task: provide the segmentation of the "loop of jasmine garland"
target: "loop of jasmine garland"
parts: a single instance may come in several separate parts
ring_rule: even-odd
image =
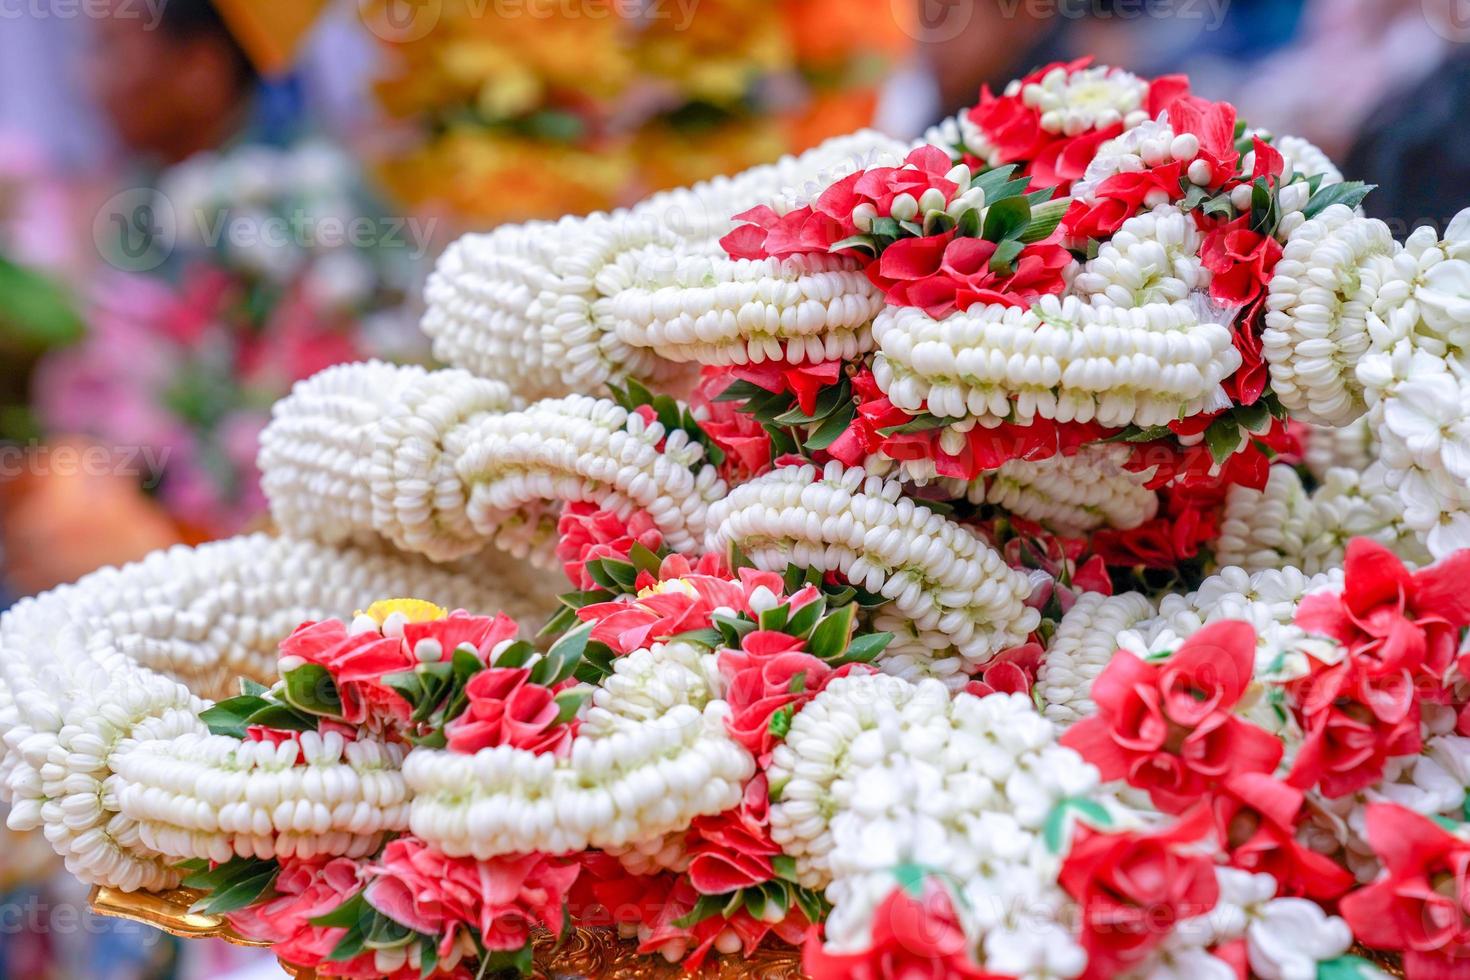
[[[1321,475],[1321,484],[1308,493],[1294,467],[1282,465],[1272,466],[1265,488],[1258,490],[1237,485],[1228,491],[1220,535],[1213,547],[1216,560],[1223,566],[1239,566],[1249,572],[1294,567],[1312,575],[1341,566],[1349,539],[1361,536],[1376,540],[1410,561],[1427,563],[1431,557],[1406,522],[1404,502],[1384,483],[1385,467],[1376,462],[1363,471],[1335,467]]]
[[[1311,474],[1320,481],[1325,478],[1327,471],[1334,468],[1345,468],[1361,472],[1365,470],[1377,459],[1378,451],[1373,431],[1368,418],[1364,416],[1343,427],[1321,426],[1304,423],[1306,434],[1304,438],[1303,463]]]
[[[1290,134],[1273,139],[1272,145],[1282,155],[1284,163],[1283,180],[1289,180],[1295,175],[1310,177],[1322,175],[1319,187],[1342,183],[1344,179],[1342,172],[1324,151],[1307,139]]]
[[[1225,325],[1203,321],[1188,303],[1155,303],[1130,309],[1090,306],[1077,297],[1046,297],[1029,309],[991,305],[974,307],[939,321],[914,308],[886,308],[872,326],[879,352],[874,363],[875,379],[897,408],[957,419],[968,416],[1028,422],[1035,418],[1114,425],[1158,426],[1212,407],[1221,394],[1219,383],[1239,367],[1240,359]]]
[[[1290,233],[1268,289],[1266,327],[1261,338],[1263,356],[1271,368],[1272,389],[1286,408],[1304,420],[1326,425],[1346,425],[1367,410],[1355,369],[1370,347],[1369,317],[1379,292],[1391,278],[1389,258],[1400,248],[1383,222],[1360,217],[1344,204],[1331,206]]]
[[[824,888],[834,907],[826,926],[827,946],[835,952],[867,948],[874,906],[895,887],[892,869],[906,864],[942,870],[961,892],[955,905],[981,965],[1011,975],[1072,975],[1086,960],[1062,920],[1067,899],[1055,882],[1060,858],[1043,845],[1040,832],[1053,808],[1061,799],[1091,798],[1118,813],[1116,801],[1098,789],[1098,772],[1073,752],[1056,744],[1056,731],[1022,695],[951,696],[938,681],[911,683],[883,675],[855,675],[833,681],[795,716],[785,741],[776,747],[771,767],[771,838],[795,859],[797,879],[806,887]]]
[[[893,612],[912,622],[917,633],[938,635],[970,665],[982,665],[1000,650],[1021,643],[1039,621],[1039,613],[1023,605],[1031,587],[1026,575],[1008,568],[1002,558],[966,528],[902,496],[901,484],[868,476],[860,469],[847,469],[834,460],[819,472],[813,465],[782,468],[736,488],[710,509],[708,550],[719,553],[734,544],[759,568],[783,572],[790,564],[842,575],[851,583],[892,600]]]
[[[1158,302],[1169,303],[1187,300],[1193,292],[1207,287],[1211,276],[1197,257],[1202,238],[1193,220],[1176,206],[1164,204],[1128,219],[1111,239],[1101,245],[1097,255],[1085,264],[1073,283],[1075,293],[1090,300],[1093,305],[1132,308]]]
[[[407,829],[409,795],[400,769],[406,746],[369,740],[346,742],[339,733],[305,732],[278,745],[190,731],[169,739],[138,739],[118,747],[112,758],[113,773],[106,786],[123,818],[136,822],[138,837],[146,846],[173,859],[203,858],[222,863],[237,856],[262,858],[334,856],[362,857],[378,850],[384,834]]]
[[[727,491],[714,468],[704,461],[704,448],[681,429],[668,433],[658,421],[650,422],[608,400],[574,396],[534,404],[523,411],[483,417],[454,434],[445,446],[455,454],[454,472],[458,484],[469,489],[462,518],[482,540],[491,540],[517,556],[540,556],[554,536],[556,515],[547,505],[561,501],[593,501],[625,515],[635,509],[647,511],[671,549],[688,552],[696,549],[705,532],[707,508]],[[428,538],[442,518],[436,509],[425,506],[413,528],[417,535]]]
[[[451,246],[440,260],[426,290],[427,308],[421,327],[433,339],[435,356],[451,365],[506,383],[517,395],[530,399],[594,392],[607,382],[620,384],[629,376],[650,383],[676,382],[688,371],[620,338],[606,309],[626,278],[615,272],[629,253],[654,244],[682,253],[718,252],[717,240],[734,226],[733,216],[761,204],[790,209],[792,198],[811,195],[837,177],[864,166],[867,159],[901,154],[901,145],[877,132],[864,131],[830,140],[807,152],[738,174],[659,194],[627,210],[502,227],[486,235],[468,235]]]
[[[1117,648],[1117,634],[1155,615],[1155,608],[1144,595],[1132,592],[1111,596],[1088,592],[1081,594],[1063,617],[1046,649],[1037,677],[1035,689],[1043,713],[1048,720],[1061,725],[1069,725],[1095,713],[1096,709],[1090,698],[1091,684],[1107,665]]]
[[[1096,444],[1082,447],[1077,453],[1067,456],[1059,455],[1040,460],[1011,460],[971,482],[940,480],[954,497],[1000,506],[1010,513],[1038,523],[1059,534],[1076,537],[1099,528],[1131,529],[1153,518],[1158,510],[1158,495],[1145,487],[1146,478],[1123,468],[1129,454],[1129,447],[1113,444]]]
[[[276,643],[299,623],[366,606],[382,596],[426,591],[453,607],[506,609],[514,615],[543,613],[544,596],[527,597],[405,558],[253,534],[191,548],[179,546],[123,568],[99,570],[72,585],[20,602],[0,618],[0,795],[13,804],[8,824],[15,829],[41,829],[73,873],[84,880],[129,890],[172,887],[179,876],[138,837],[136,823],[117,812],[116,797],[106,786],[115,748],[126,740],[164,739],[205,730],[197,716],[206,704],[174,679],[184,680],[196,691],[226,694],[240,675],[266,680],[274,672]]]
[[[642,656],[621,657],[613,662],[614,674],[631,678],[623,691],[613,684],[600,690],[567,759],[503,746],[465,755],[416,748],[405,760],[403,775],[414,794],[410,819],[411,832],[452,856],[470,855],[482,859],[510,853],[564,853],[592,847],[619,849],[684,829],[696,816],[716,814],[737,805],[755,767],[753,758],[725,732],[728,705],[717,697],[715,657],[686,643],[655,644]],[[675,683],[643,689],[637,679],[654,675]],[[665,708],[654,711],[650,691]]]
[[[604,278],[612,298],[607,306],[618,336],[632,347],[647,348],[666,360],[719,364],[759,363],[768,360],[796,363],[854,359],[871,348],[870,322],[884,307],[883,295],[849,257],[799,254],[785,259],[737,260],[718,255],[689,255],[673,249],[650,248],[628,255],[628,262]]]
[[[416,511],[424,502],[408,493],[409,487],[390,478],[396,471],[429,472],[430,492],[440,496],[456,489],[445,477],[444,435],[483,413],[504,411],[514,405],[504,384],[480,379],[458,370],[427,372],[420,368],[369,362],[332,367],[297,384],[274,408],[272,421],[262,434],[260,460],[263,487],[277,525],[288,533],[332,543],[350,542],[374,544],[400,535],[396,511]],[[452,529],[482,547],[483,539],[464,527]]]

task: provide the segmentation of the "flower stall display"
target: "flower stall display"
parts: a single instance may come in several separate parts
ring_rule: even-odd
[[[409,231],[371,217],[350,160],[325,144],[307,143],[286,152],[255,146],[190,160],[168,172],[161,181],[153,214],[168,215],[174,254],[158,273],[112,271],[98,280],[85,312],[90,332],[83,342],[49,356],[40,364],[32,395],[41,426],[52,435],[83,435],[109,447],[124,447],[149,465],[133,467],[189,540],[231,535],[261,518],[266,509],[254,460],[271,405],[296,382],[333,364],[369,356],[416,357],[419,350],[403,306],[427,243],[411,241]]]
[[[1470,684],[1465,386],[1470,315],[1466,217],[1400,241],[1355,209],[1366,193],[1305,142],[1254,130],[1177,78],[1148,79],[1084,61],[1043,67],[907,146],[864,131],[738,175],[656,195],[625,211],[499,229],[453,245],[429,282],[424,327],[446,369],[340,364],[301,382],[274,408],[258,461],[279,534],[171,551],[20,604],[0,622],[0,776],[15,828],[41,828],[75,874],[116,894],[186,887],[199,913],[318,977],[472,977],[536,969],[539,949],[592,929],[696,972],[785,947],[809,977],[1180,978],[1449,978],[1470,971]]]
[[[376,86],[379,103],[402,131],[381,146],[381,172],[396,198],[412,206],[444,210],[471,226],[586,213],[626,203],[654,191],[745,169],[871,122],[882,80],[906,57],[915,34],[902,7],[883,0],[704,0],[694,4],[593,0],[575,5],[538,0],[507,6],[488,17],[482,4],[459,0],[427,6],[406,18],[390,3],[378,0],[362,5],[369,24],[384,44],[386,67]]]

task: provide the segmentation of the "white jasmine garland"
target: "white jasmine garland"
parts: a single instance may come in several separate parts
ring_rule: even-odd
[[[1238,369],[1240,358],[1226,325],[1202,321],[1190,303],[1154,303],[1129,309],[1090,306],[1078,298],[1046,296],[1029,310],[995,305],[977,306],[936,321],[919,309],[888,307],[872,326],[878,353],[874,365],[875,380],[899,409],[948,417],[1028,422],[1035,418],[1098,423],[1111,426],[1163,424],[1214,405],[1221,381]]]
[[[1071,71],[1059,66],[1048,72],[1040,81],[1021,85],[1018,93],[1025,104],[1041,113],[1040,128],[1052,133],[1075,136],[1087,131],[1105,129],[1121,123],[1126,127],[1136,126],[1147,120],[1146,102],[1150,83],[1127,71],[1106,66],[1097,66]]]
[[[340,734],[305,732],[281,745],[192,732],[167,739],[136,740],[117,749],[107,787],[123,817],[136,822],[139,839],[147,846],[173,859],[204,858],[221,863],[235,857],[312,857],[323,855],[367,856],[378,851],[385,833],[405,830],[408,823],[408,794],[400,769],[407,747],[365,739],[345,742]]]
[[[1376,459],[1378,454],[1372,428],[1365,416],[1341,427],[1305,424],[1307,432],[1304,441],[1303,463],[1316,479],[1323,480],[1329,469],[1340,468],[1363,471]]]
[[[1095,258],[1087,261],[1073,283],[1073,292],[1090,299],[1093,305],[1131,308],[1157,302],[1169,303],[1187,300],[1191,294],[1208,286],[1210,275],[1197,256],[1202,238],[1192,218],[1174,205],[1162,204],[1151,210],[1127,219],[1113,237],[1101,245]]]
[[[671,642],[613,661],[614,675],[636,678],[621,694],[614,685],[600,690],[567,759],[501,745],[467,755],[417,748],[406,758],[402,773],[412,793],[411,832],[452,856],[489,857],[534,851],[561,853],[593,847],[624,850],[686,828],[694,817],[719,813],[738,804],[755,762],[724,730],[729,708],[707,685],[716,674],[715,656],[689,644]],[[627,696],[640,688],[668,707],[653,713],[645,697]],[[672,682],[661,688],[653,677]]]
[[[1283,157],[1285,164],[1284,178],[1288,180],[1295,175],[1309,177],[1323,175],[1319,186],[1326,186],[1343,182],[1343,173],[1320,148],[1304,138],[1291,135],[1284,135],[1273,140],[1272,145]]]
[[[868,325],[884,307],[883,295],[850,257],[799,254],[785,259],[737,260],[718,255],[687,255],[671,249],[648,248],[628,256],[629,261],[607,277],[613,297],[605,308],[620,338],[631,346],[650,349],[667,360],[720,364],[760,363],[767,360],[795,363],[853,359],[872,347]]]
[[[1136,592],[1107,596],[1097,593],[1083,593],[1063,617],[1046,650],[1038,675],[1035,690],[1046,719],[1061,725],[1069,725],[1094,713],[1096,709],[1090,698],[1091,684],[1106,666],[1119,646],[1119,634],[1154,616],[1156,610],[1146,597]]]
[[[498,589],[401,557],[254,535],[188,548],[179,546],[120,569],[105,569],[37,598],[22,600],[0,618],[0,794],[13,804],[8,821],[14,829],[41,829],[78,878],[127,890],[170,888],[179,876],[141,836],[138,821],[121,813],[112,777],[115,762],[136,743],[203,734],[197,713],[206,705],[175,680],[186,681],[193,690],[224,696],[242,675],[268,681],[274,671],[276,645],[299,623],[362,607],[383,596],[426,590],[452,607],[506,609],[515,615],[543,614],[543,589],[533,589],[534,598],[514,592],[506,579]]]
[[[1031,586],[1025,576],[1008,568],[1000,556],[966,528],[904,497],[898,482],[881,480],[833,461],[820,472],[812,465],[782,468],[736,488],[710,509],[707,549],[718,554],[734,543],[757,567],[783,572],[790,564],[839,573],[855,585],[893,600],[892,612],[912,622],[917,634],[937,634],[969,664],[982,665],[998,651],[1022,642],[1038,621],[1038,614],[1023,605]]]
[[[976,479],[954,495],[996,505],[1009,512],[1039,523],[1060,535],[1076,537],[1101,527],[1123,529],[1134,528],[1154,517],[1158,508],[1158,496],[1145,487],[1146,475],[1125,470],[1129,447],[1113,444],[1086,445],[1073,455],[1058,455],[1040,460],[1011,460]]]
[[[1369,315],[1386,279],[1392,279],[1390,259],[1399,247],[1382,221],[1358,217],[1347,205],[1333,205],[1290,233],[1268,289],[1266,327],[1261,338],[1263,356],[1270,367],[1272,387],[1284,406],[1307,421],[1328,425],[1345,425],[1362,414],[1366,408],[1355,368],[1370,347]]]

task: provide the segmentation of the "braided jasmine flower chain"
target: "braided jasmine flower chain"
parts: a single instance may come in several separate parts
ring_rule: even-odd
[[[1142,594],[1129,592],[1111,596],[1088,592],[1081,595],[1063,617],[1047,648],[1037,676],[1036,691],[1046,719],[1061,725],[1070,725],[1095,713],[1096,707],[1089,697],[1092,683],[1111,659],[1118,646],[1117,638],[1120,633],[1156,615],[1152,603]]]
[[[1323,473],[1321,485],[1308,493],[1294,467],[1274,465],[1262,490],[1233,486],[1227,496],[1220,536],[1212,549],[1221,566],[1238,566],[1250,572],[1273,568],[1299,568],[1311,575],[1340,566],[1351,537],[1366,537],[1376,540],[1412,562],[1426,562],[1430,559],[1418,536],[1406,525],[1404,503],[1385,484],[1386,469],[1378,463],[1361,472],[1339,467]]]
[[[1202,237],[1191,217],[1173,205],[1164,204],[1128,219],[1114,236],[1100,247],[1097,255],[1085,264],[1073,283],[1074,293],[1090,300],[1093,305],[1131,308],[1157,302],[1171,303],[1187,300],[1191,294],[1208,286],[1210,275],[1198,257]]]
[[[1345,426],[1319,426],[1307,423],[1302,462],[1317,480],[1322,481],[1329,469],[1346,468],[1361,472],[1377,459],[1378,450],[1368,417],[1364,416]]]
[[[19,603],[0,619],[0,795],[13,804],[9,822],[12,829],[40,829],[78,877],[127,889],[172,887],[178,876],[138,835],[136,822],[117,813],[117,799],[107,784],[116,751],[129,740],[168,739],[205,730],[196,715],[206,704],[173,678],[187,679],[193,689],[223,694],[240,674],[266,680],[274,670],[276,642],[299,623],[366,606],[381,596],[427,590],[453,607],[505,609],[515,615],[544,614],[538,589],[525,596],[476,585],[476,581],[405,558],[254,535],[188,548],[179,546],[120,569],[103,569],[73,584]]]
[[[1076,421],[1097,421],[1105,425],[1158,425],[1212,407],[1221,395],[1220,382],[1240,366],[1227,326],[1202,320],[1189,303],[1155,303],[1129,309],[1091,306],[1079,298],[1046,296],[1030,309],[987,305],[935,320],[919,309],[890,307],[877,317],[872,331],[879,350],[874,365],[875,379],[899,409],[955,418]]]
[[[738,804],[755,762],[724,730],[729,707],[718,695],[714,657],[686,643],[656,644],[642,656],[617,658],[613,674],[631,677],[623,693],[597,692],[587,724],[574,741],[569,759],[502,746],[464,755],[419,748],[407,755],[402,772],[413,795],[410,820],[411,832],[451,855],[486,859],[502,854],[531,852],[564,853],[592,847],[620,850],[684,829],[695,817],[722,812]],[[634,677],[658,677],[652,697],[667,708],[655,711]]]
[[[273,419],[262,434],[259,461],[263,486],[277,525],[289,534],[325,541],[376,544],[400,535],[395,510],[413,510],[421,504],[388,478],[375,481],[374,466],[429,472],[434,494],[454,493],[452,468],[446,472],[442,435],[486,413],[503,411],[515,405],[506,385],[474,377],[459,369],[428,372],[420,368],[368,362],[335,366],[301,382],[273,408]],[[471,529],[459,528],[460,535],[482,544]],[[374,453],[382,449],[382,459],[375,461]]]
[[[1284,135],[1274,139],[1272,145],[1282,155],[1285,167],[1282,180],[1289,181],[1295,174],[1307,177],[1322,176],[1319,186],[1326,186],[1343,182],[1344,177],[1341,171],[1328,155],[1312,142],[1299,136]]]
[[[855,675],[834,681],[796,715],[786,739],[776,748],[769,774],[773,788],[771,838],[795,859],[798,880],[807,887],[823,887],[835,907],[826,925],[827,945],[835,951],[865,949],[874,908],[894,887],[893,868],[905,864],[942,869],[962,894],[956,907],[986,969],[1019,976],[1073,975],[1086,961],[1061,918],[1067,902],[1055,880],[1060,859],[1043,846],[1040,833],[1053,807],[1064,798],[1093,797],[1117,812],[1117,802],[1099,791],[1097,771],[1073,752],[1056,745],[1056,731],[1022,695],[954,696],[933,680],[914,684],[882,675]]]
[[[1158,511],[1158,496],[1146,488],[1146,476],[1127,471],[1128,447],[1114,444],[1086,445],[1073,455],[1058,455],[1040,460],[1011,460],[971,482],[941,481],[958,498],[1000,506],[1009,512],[1041,524],[1058,534],[1075,537],[1099,528],[1132,529],[1151,519]]]
[[[1040,617],[1023,603],[1032,588],[1026,576],[1007,567],[1001,557],[966,528],[903,497],[900,483],[867,476],[861,469],[847,469],[834,460],[820,471],[811,465],[781,468],[737,488],[711,508],[707,549],[718,553],[735,544],[759,568],[783,572],[789,564],[842,574],[850,583],[893,600],[892,613],[911,622],[917,634],[938,636],[972,667],[984,664],[997,652],[1024,641]]]
[[[408,823],[408,791],[400,770],[406,746],[369,740],[347,742],[335,731],[323,735],[309,731],[278,745],[190,731],[170,739],[129,740],[114,752],[107,792],[116,799],[119,814],[136,823],[139,839],[148,847],[173,859],[204,858],[221,863],[237,856],[258,858],[333,856],[359,857],[376,852],[385,833],[404,830]]]
[[[547,508],[550,502],[596,500],[601,506],[627,512],[637,508],[648,512],[671,549],[694,552],[704,536],[708,506],[727,492],[714,467],[705,462],[703,447],[681,430],[666,432],[661,422],[650,422],[608,400],[574,396],[534,404],[522,412],[488,415],[454,435],[448,444],[456,453],[455,474],[468,493],[463,519],[484,539],[491,539],[518,556],[538,554],[554,534],[556,514]],[[424,514],[426,523],[437,518],[435,511]]]
[[[1393,279],[1391,258],[1399,248],[1385,223],[1359,216],[1340,203],[1298,226],[1289,236],[1268,290],[1266,326],[1261,339],[1263,356],[1271,368],[1272,388],[1287,409],[1306,421],[1327,425],[1345,425],[1364,413],[1366,407],[1355,369],[1370,347],[1369,317],[1379,293]]]
[[[674,249],[650,248],[628,255],[628,262],[606,277],[612,297],[609,307],[619,337],[631,346],[649,349],[666,360],[710,364],[740,364],[770,360],[796,363],[854,359],[871,348],[870,323],[884,307],[883,295],[849,257],[800,255],[784,259],[738,260],[718,255],[689,255]]]

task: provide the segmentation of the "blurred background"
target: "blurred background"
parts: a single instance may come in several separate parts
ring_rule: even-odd
[[[0,0],[0,605],[176,542],[197,542],[266,526],[253,457],[271,403],[299,379],[341,360],[426,360],[416,326],[420,288],[439,250],[459,234],[505,222],[617,207],[660,189],[742,169],[868,124],[907,138],[1040,63],[1085,55],[1144,74],[1190,72],[1198,95],[1233,101],[1252,124],[1314,140],[1352,177],[1381,185],[1367,205],[1401,237],[1422,222],[1443,226],[1470,196],[1470,0]],[[182,944],[145,927],[88,915],[85,890],[60,871],[44,841],[0,830],[0,978],[280,977],[269,955],[207,943]]]

